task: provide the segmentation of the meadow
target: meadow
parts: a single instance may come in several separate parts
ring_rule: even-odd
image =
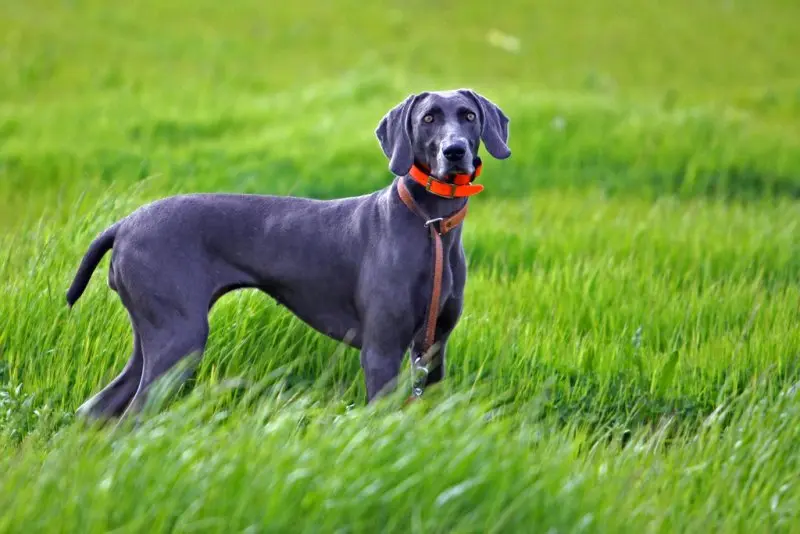
[[[298,0],[290,3],[185,1],[7,0],[0,10],[0,532],[800,532],[800,61],[800,4],[793,0],[550,1],[540,2]],[[91,239],[106,226],[147,201],[180,192],[217,191],[300,195],[327,198],[361,194],[385,186],[392,179],[373,133],[382,115],[410,92],[471,86],[501,106],[511,119],[510,160],[484,159],[484,192],[472,199],[463,235],[470,266],[465,313],[451,340],[444,382],[407,407],[407,369],[395,395],[367,407],[358,354],[314,332],[262,294],[246,290],[225,296],[211,312],[211,341],[194,380],[176,393],[166,379],[137,428],[89,428],[74,420],[75,409],[120,371],[132,347],[126,311],[106,285],[107,257],[73,311],[63,296]]]

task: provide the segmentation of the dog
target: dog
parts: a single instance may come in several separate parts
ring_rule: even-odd
[[[407,349],[415,363],[420,361],[423,349],[431,351],[424,384],[431,385],[443,379],[447,342],[462,313],[467,267],[461,240],[461,224],[469,197],[483,188],[473,182],[482,167],[478,152],[482,143],[493,158],[508,159],[508,118],[498,106],[471,89],[411,94],[382,117],[375,133],[395,178],[386,188],[361,196],[329,200],[279,196],[232,194],[191,194],[171,196],[143,206],[100,233],[87,249],[65,298],[72,309],[103,256],[113,248],[107,281],[127,310],[133,329],[133,352],[123,371],[106,387],[78,408],[78,415],[93,419],[124,417],[141,409],[152,383],[189,354],[203,354],[209,333],[208,315],[215,302],[226,293],[243,287],[262,290],[315,330],[360,350],[360,360],[365,378],[368,403],[394,387]]]

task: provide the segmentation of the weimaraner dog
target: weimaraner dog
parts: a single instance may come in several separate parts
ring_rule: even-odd
[[[209,332],[208,315],[213,304],[225,293],[240,288],[259,288],[317,331],[360,350],[369,401],[394,386],[408,348],[414,362],[424,344],[426,325],[436,324],[431,333],[435,345],[427,385],[442,380],[447,340],[461,315],[467,270],[459,225],[439,231],[453,213],[464,215],[468,196],[483,187],[472,182],[480,168],[478,153],[481,140],[493,158],[508,158],[508,118],[496,105],[470,89],[414,94],[386,113],[375,132],[395,178],[386,188],[361,196],[331,200],[261,195],[223,194],[193,194],[172,196],[147,204],[110,226],[92,242],[66,295],[71,308],[82,294],[102,257],[113,247],[108,282],[129,313],[134,335],[133,353],[122,373],[78,409],[79,415],[95,419],[124,416],[140,409],[153,382],[189,354],[203,354]],[[441,255],[439,279],[431,276],[435,253]],[[435,288],[439,294],[433,311],[430,298]],[[433,235],[439,248],[431,247]]]

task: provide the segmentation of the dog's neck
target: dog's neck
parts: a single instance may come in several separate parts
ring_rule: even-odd
[[[418,184],[411,176],[407,175],[399,178],[408,189],[417,205],[423,210],[432,218],[447,217],[453,214],[465,206],[468,202],[468,198],[455,198],[451,199],[438,196],[425,190],[423,186]]]

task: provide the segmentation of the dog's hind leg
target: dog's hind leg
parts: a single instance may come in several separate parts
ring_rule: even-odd
[[[132,354],[123,371],[109,384],[102,390],[81,405],[76,412],[78,416],[94,419],[101,419],[119,416],[125,409],[135,393],[141,380],[143,357],[140,339],[134,328],[134,345]]]
[[[187,316],[173,316],[167,323],[159,322],[156,328],[151,322],[139,327],[144,358],[141,379],[130,403],[124,413],[123,418],[141,410],[145,403],[152,384],[183,359],[191,354],[200,357],[204,353],[209,331],[206,309]],[[194,371],[196,362],[187,362],[191,364],[176,379],[179,384],[185,382]]]

